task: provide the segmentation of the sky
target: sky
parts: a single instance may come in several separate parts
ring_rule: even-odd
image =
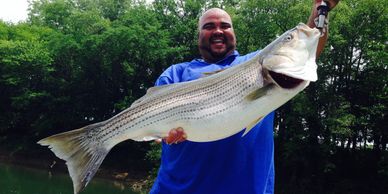
[[[16,23],[20,21],[25,21],[27,18],[27,12],[28,4],[27,0],[0,0],[0,19],[2,19],[4,21]]]
[[[25,21],[27,18],[28,0],[0,0],[0,19],[4,21],[15,23],[19,22],[20,21]],[[147,0],[147,2],[152,2],[152,0]]]

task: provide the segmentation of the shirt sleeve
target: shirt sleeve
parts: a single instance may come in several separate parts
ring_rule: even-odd
[[[173,82],[169,77],[161,75],[156,81],[155,84],[155,86],[158,86],[165,85],[173,83]]]
[[[155,86],[159,86],[164,85],[181,82],[182,73],[187,64],[188,63],[179,63],[181,64],[176,64],[171,66],[164,71],[155,82]]]

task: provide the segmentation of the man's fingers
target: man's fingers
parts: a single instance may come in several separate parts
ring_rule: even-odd
[[[187,137],[186,134],[184,134],[178,139],[177,139],[175,143],[179,143],[186,140]]]
[[[163,139],[165,140],[164,141],[168,144],[178,143],[183,141],[186,140],[187,137],[185,133],[184,132],[183,128],[179,127],[171,130],[170,131],[167,137]]]
[[[184,132],[183,128],[180,127],[176,129],[177,134],[176,137],[176,138],[173,143],[179,143],[185,140],[186,140],[187,136]]]
[[[165,138],[164,139],[167,144],[171,144],[174,143],[175,138],[176,140],[176,136],[177,134],[176,129],[171,129],[173,130],[170,130],[167,137]]]
[[[162,141],[162,139],[158,139],[154,140],[155,143],[160,144]]]
[[[330,11],[331,10],[338,4],[339,0],[327,0],[329,7]]]

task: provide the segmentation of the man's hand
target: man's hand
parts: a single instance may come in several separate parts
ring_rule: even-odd
[[[321,2],[324,0],[313,0],[314,4],[313,5],[311,14],[309,19],[308,22],[307,22],[310,27],[315,27],[314,20],[317,16],[318,18],[318,11],[317,9],[320,4],[321,6]],[[325,0],[327,3],[329,7],[329,10],[331,10],[336,7],[339,1],[340,0]]]
[[[174,143],[176,144],[186,140],[187,136],[184,132],[183,128],[179,127],[177,128],[171,129],[166,137],[162,139],[156,140],[157,143],[161,143],[159,142],[163,141],[168,144],[172,144]]]
[[[318,11],[317,9],[320,4],[321,6],[321,2],[324,0],[313,0],[313,5],[312,9],[311,14],[307,22],[307,25],[312,28],[316,27],[315,20],[317,19],[318,15]],[[316,54],[316,58],[318,58],[322,52],[326,43],[328,35],[328,29],[327,24],[324,30],[325,33],[323,35],[320,39],[318,45]],[[329,10],[331,10],[336,7],[339,1],[340,0],[326,0],[327,3],[329,7]],[[324,21],[328,21],[327,19]]]
[[[339,0],[326,0],[326,1],[328,4],[330,10],[331,10],[338,4]],[[319,3],[323,0],[315,0],[316,3]]]

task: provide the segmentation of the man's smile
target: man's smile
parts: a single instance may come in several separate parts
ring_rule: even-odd
[[[220,45],[224,45],[225,43],[225,38],[223,37],[217,37],[215,38],[211,38],[210,41],[211,44]]]

